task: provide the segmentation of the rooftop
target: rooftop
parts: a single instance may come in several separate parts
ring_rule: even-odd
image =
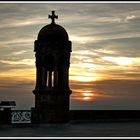
[[[22,124],[4,125],[0,125],[0,137],[49,137],[66,137],[64,138],[73,137],[117,137],[140,137],[140,122],[97,122],[83,121],[85,122],[79,121],[71,121],[71,122],[64,124]]]
[[[1,101],[0,104],[0,108],[12,108],[16,106],[16,105],[15,101]]]

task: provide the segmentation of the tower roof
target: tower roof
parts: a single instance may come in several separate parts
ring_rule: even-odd
[[[38,40],[47,41],[58,41],[56,40],[60,41],[62,40],[63,41],[68,40],[68,35],[65,29],[61,26],[55,23],[55,18],[57,18],[59,17],[55,15],[55,11],[52,11],[52,15],[49,15],[49,19],[50,17],[52,21],[51,24],[49,24],[43,27],[40,31],[38,35]]]
[[[38,35],[38,40],[48,41],[63,40],[61,41],[68,40],[68,35],[66,31],[62,26],[55,24],[51,24],[44,26],[40,31]]]

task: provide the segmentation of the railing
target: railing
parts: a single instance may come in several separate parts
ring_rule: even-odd
[[[11,117],[11,123],[31,123],[31,110],[12,110],[11,115],[12,119]]]

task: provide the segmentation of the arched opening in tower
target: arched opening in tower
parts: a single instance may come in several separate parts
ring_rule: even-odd
[[[42,85],[45,87],[49,87],[49,88],[58,86],[57,85],[57,72],[55,66],[54,58],[53,55],[49,54],[45,56],[45,64],[43,68],[43,72],[42,77],[43,81],[42,79]]]

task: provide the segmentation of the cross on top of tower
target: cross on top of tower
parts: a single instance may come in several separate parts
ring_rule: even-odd
[[[51,18],[52,22],[51,24],[55,24],[55,19],[58,19],[58,17],[59,16],[55,15],[55,11],[52,11],[52,15],[49,15],[48,18]]]

